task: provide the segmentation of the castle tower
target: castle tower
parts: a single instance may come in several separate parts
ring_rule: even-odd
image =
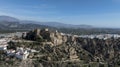
[[[35,31],[36,35],[40,35],[40,29],[35,29]]]
[[[45,31],[49,31],[47,27],[45,30]]]

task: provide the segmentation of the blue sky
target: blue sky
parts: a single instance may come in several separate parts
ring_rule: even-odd
[[[58,22],[70,24],[84,24],[96,26],[101,27],[109,27],[120,28],[120,0],[0,0],[0,15],[6,15],[18,18],[22,20],[30,20],[41,21],[48,22],[46,21],[54,22]]]

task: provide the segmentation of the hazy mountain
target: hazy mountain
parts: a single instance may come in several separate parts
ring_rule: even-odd
[[[7,16],[0,16],[0,29],[6,29],[10,27],[11,28],[13,28],[18,27],[19,23],[19,20],[13,17]]]
[[[9,22],[19,22],[19,19],[13,17],[7,16],[0,16],[0,22],[4,21]]]
[[[120,29],[113,29],[109,28],[111,29],[107,28],[109,29],[105,28],[101,28],[93,27],[89,25],[77,25],[67,24],[56,22],[40,22],[36,21],[22,20],[17,19],[13,17],[5,16],[0,16],[0,31],[6,31],[4,30],[9,31],[24,31],[31,30],[37,28],[45,28],[54,29],[52,30],[57,29],[59,31],[66,33],[76,34],[80,35],[78,34],[90,34],[97,33],[95,34],[100,33],[113,33],[111,34],[119,33],[120,35],[119,31],[120,33]]]
[[[37,28],[51,28],[49,29],[53,28],[52,29],[54,28],[49,26],[37,24],[33,22],[32,23],[28,21],[29,22],[23,21],[22,21],[13,17],[7,16],[0,16],[0,30],[29,30]]]
[[[22,25],[25,24],[36,24],[48,26],[59,28],[94,28],[92,26],[88,25],[77,25],[67,24],[56,22],[42,22],[34,21],[24,20],[20,20],[16,18],[8,16],[0,16],[0,25],[6,26],[9,27],[14,27],[12,28],[20,26],[21,23]]]
[[[45,22],[47,23],[43,23],[43,25],[54,26],[52,27],[65,28],[94,28],[92,26],[88,25],[77,25],[67,24],[56,22]]]
[[[43,25],[54,27],[59,28],[93,28],[93,26],[89,25],[78,25],[66,24],[58,22],[42,22],[34,21],[24,20],[20,22],[23,23],[31,23]]]

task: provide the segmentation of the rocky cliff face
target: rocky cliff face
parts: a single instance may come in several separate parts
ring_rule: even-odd
[[[98,62],[106,61],[110,63],[118,63],[119,60],[120,62],[119,58],[120,54],[120,45],[119,47],[120,42],[119,44],[120,39],[119,38],[117,39],[113,39],[111,38],[106,40],[98,39],[91,39],[77,38],[77,42],[81,44],[79,45],[83,46],[81,47],[93,55],[96,60],[93,61],[100,61]]]

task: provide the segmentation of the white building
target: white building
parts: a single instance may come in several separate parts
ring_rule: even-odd
[[[7,45],[0,45],[0,50],[7,50]]]
[[[104,39],[105,40],[113,37],[114,38],[120,38],[120,35],[116,34],[101,34],[97,35],[81,35],[78,37],[85,38],[89,38],[94,39],[92,38]]]
[[[24,50],[24,49],[20,47],[21,48],[18,48],[16,53],[15,56],[17,58],[23,60],[28,59],[26,58],[30,55],[29,54],[28,50]]]
[[[7,50],[7,45],[8,47],[7,40],[6,39],[0,39],[0,50]]]
[[[7,50],[7,55],[10,56],[14,56],[15,54],[15,50],[14,50],[10,49],[12,50]]]
[[[27,59],[28,55],[29,57],[29,52],[25,51],[24,52],[20,53],[22,52],[17,52],[15,55],[16,58],[24,60]]]

